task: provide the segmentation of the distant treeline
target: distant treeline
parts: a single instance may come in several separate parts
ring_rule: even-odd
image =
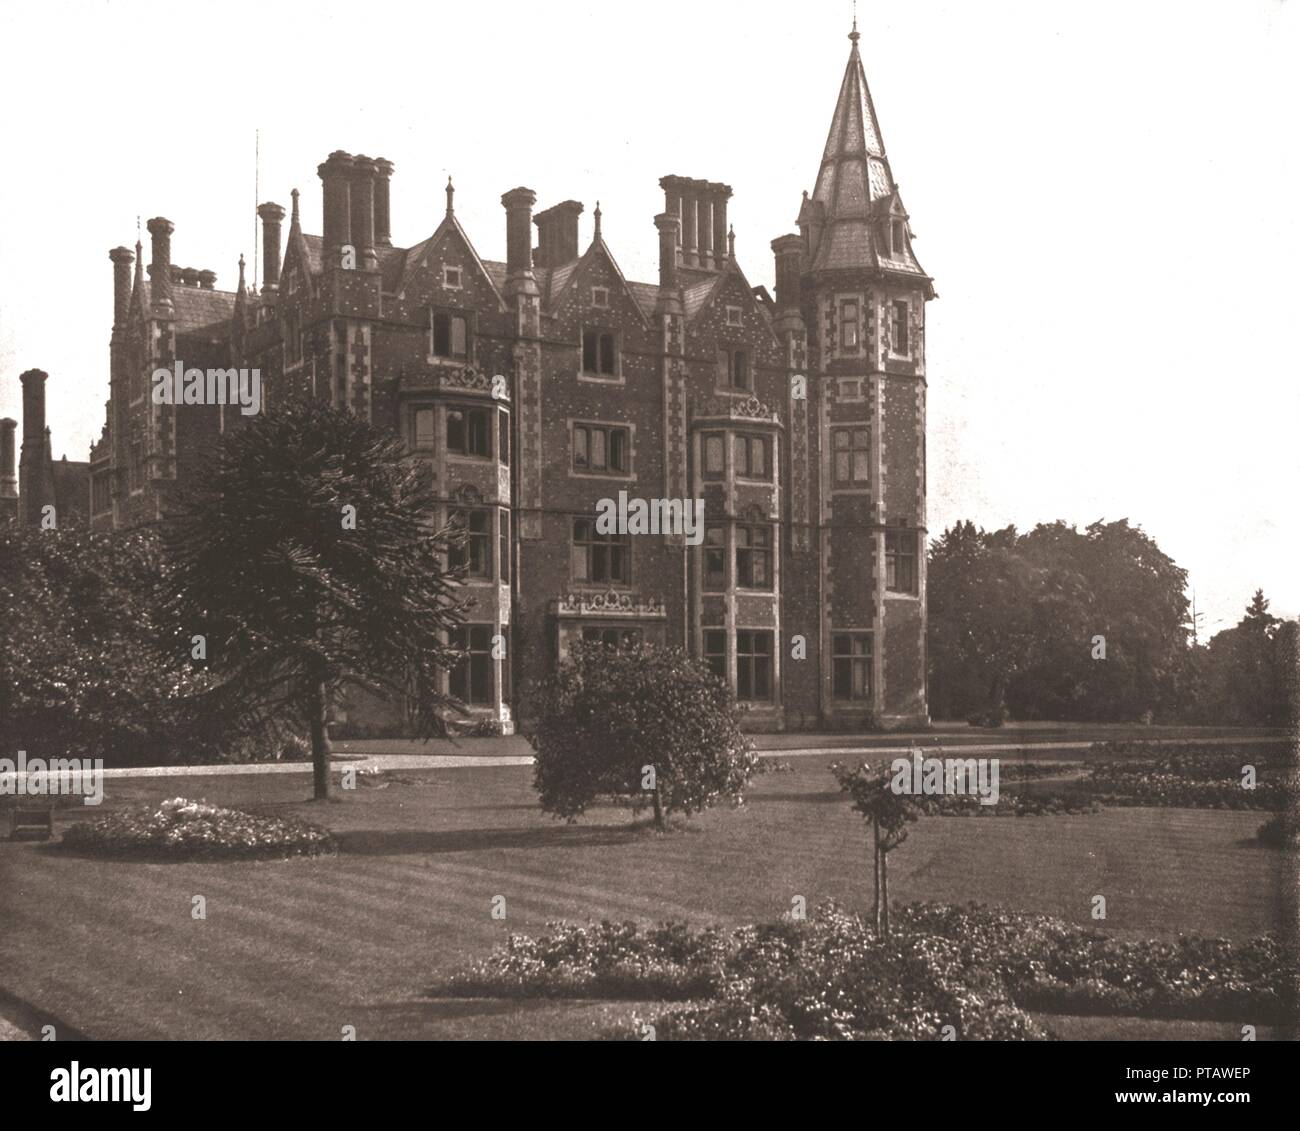
[[[1013,527],[987,532],[967,521],[956,524],[930,545],[928,574],[929,699],[933,717],[998,723],[1002,718],[1174,722],[1233,725],[1285,725],[1296,717],[1298,624],[1271,615],[1263,592],[1257,589],[1239,624],[1194,645],[1185,571],[1174,563],[1141,528],[1120,520],[1079,529],[1060,521],[1021,534]]]

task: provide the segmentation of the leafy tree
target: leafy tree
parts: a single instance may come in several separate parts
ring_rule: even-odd
[[[1044,657],[1064,639],[1081,637],[1086,596],[1085,584],[1076,573],[1053,562],[1040,562],[1021,550],[1021,539],[1013,527],[986,533],[967,521],[946,532],[933,547],[928,578],[931,673],[940,690],[936,714],[973,714],[997,724],[1006,716],[1006,703],[1024,672],[1044,665]]]
[[[1295,720],[1296,678],[1295,657],[1297,622],[1282,620],[1269,612],[1269,602],[1261,590],[1257,590],[1238,625],[1215,634],[1199,657],[1203,683],[1205,708],[1201,719],[1241,725],[1284,725]]]
[[[34,757],[103,757],[110,765],[167,763],[182,756],[195,761],[220,753],[192,722],[194,703],[201,701],[210,683],[206,673],[192,668],[168,643],[169,631],[162,618],[170,580],[156,531],[148,528],[109,534],[39,529],[0,522],[0,702],[0,746],[7,750],[25,749]]]
[[[919,810],[911,795],[893,790],[891,775],[881,767],[876,767],[864,762],[852,772],[837,762],[830,767],[842,791],[850,796],[855,810],[871,823],[873,836],[873,919],[878,937],[888,938],[889,933],[888,854],[904,842],[908,835],[907,825],[918,820]]]
[[[167,542],[175,563],[174,620],[187,650],[193,634],[206,637],[206,661],[218,685],[214,699],[226,719],[241,713],[270,728],[285,718],[310,730],[316,799],[330,795],[328,705],[357,687],[385,697],[408,697],[419,734],[438,733],[453,702],[440,691],[439,674],[463,655],[445,642],[445,633],[459,623],[463,606],[440,558],[449,534],[435,529],[438,502],[425,473],[404,457],[400,442],[353,415],[311,400],[286,406],[225,437],[208,480],[167,517]]]
[[[665,816],[676,811],[686,815],[711,807],[726,797],[738,799],[756,767],[756,756],[738,725],[739,715],[729,690],[708,667],[674,648],[647,646],[622,650],[596,643],[577,643],[555,673],[540,682],[534,700],[533,730],[529,737],[536,751],[535,784],[544,810],[573,822],[599,797],[608,796],[627,802],[634,812],[651,803],[657,829],[665,828]]]
[[[1185,698],[1188,666],[1186,574],[1139,528],[1122,521],[1094,523],[1082,531],[1063,522],[1042,524],[1022,536],[1012,527],[986,534],[968,522],[955,525],[932,545],[928,577],[930,671],[935,713],[946,718],[973,713],[999,720],[1008,705],[1021,718],[1132,719],[1174,711]],[[1095,637],[1105,638],[1105,660],[1093,656]]]

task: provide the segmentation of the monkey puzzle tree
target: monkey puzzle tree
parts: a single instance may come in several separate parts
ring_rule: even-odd
[[[902,844],[908,836],[907,824],[917,821],[918,809],[911,796],[895,792],[891,785],[892,777],[882,769],[865,763],[851,771],[838,762],[830,767],[842,791],[851,797],[854,809],[873,825],[873,919],[877,936],[887,938],[889,933],[889,917],[887,861],[888,853]]]
[[[576,643],[555,674],[542,681],[534,700],[534,720],[530,739],[536,751],[535,784],[544,810],[573,821],[601,795],[624,800],[636,811],[648,803],[653,807],[656,827],[662,830],[669,812],[689,814],[709,807],[726,797],[739,797],[756,766],[756,757],[738,725],[738,713],[728,688],[705,666],[677,649],[652,647],[618,648],[598,643]]]
[[[440,557],[449,533],[436,529],[437,501],[426,474],[404,456],[400,442],[351,414],[312,401],[289,404],[224,437],[207,480],[183,497],[164,524],[176,587],[171,621],[185,637],[176,643],[188,651],[197,636],[216,684],[211,703],[229,724],[273,728],[286,722],[306,727],[311,735],[315,798],[330,796],[327,707],[355,687],[386,697],[407,698],[419,734],[438,733],[452,701],[440,691],[439,673],[462,658],[445,635],[462,620],[454,576],[445,571]]]

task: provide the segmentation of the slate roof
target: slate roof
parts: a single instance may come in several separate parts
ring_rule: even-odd
[[[209,328],[224,330],[228,327],[235,305],[236,293],[190,287],[173,282],[172,293],[176,330],[182,334]],[[152,302],[150,281],[142,279],[143,297],[147,308]]]
[[[811,265],[815,269],[878,267],[925,277],[909,246],[894,254],[880,235],[893,218],[905,216],[889,164],[858,47],[857,29],[851,35],[852,46],[834,111],[811,201],[804,203],[825,225]]]

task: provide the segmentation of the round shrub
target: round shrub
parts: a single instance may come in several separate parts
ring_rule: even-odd
[[[726,799],[738,800],[756,767],[757,757],[739,727],[739,715],[729,690],[710,669],[677,649],[650,647],[625,649],[579,642],[555,674],[542,682],[536,700],[536,720],[530,739],[536,751],[535,783],[544,810],[572,821],[600,796],[625,800],[634,811],[651,804],[659,829],[668,813],[692,814]]]
[[[167,860],[241,858],[279,858],[335,852],[337,846],[328,831],[293,817],[271,817],[178,797],[158,803],[136,804],[72,826],[64,833],[61,845],[70,850],[100,856]]]

